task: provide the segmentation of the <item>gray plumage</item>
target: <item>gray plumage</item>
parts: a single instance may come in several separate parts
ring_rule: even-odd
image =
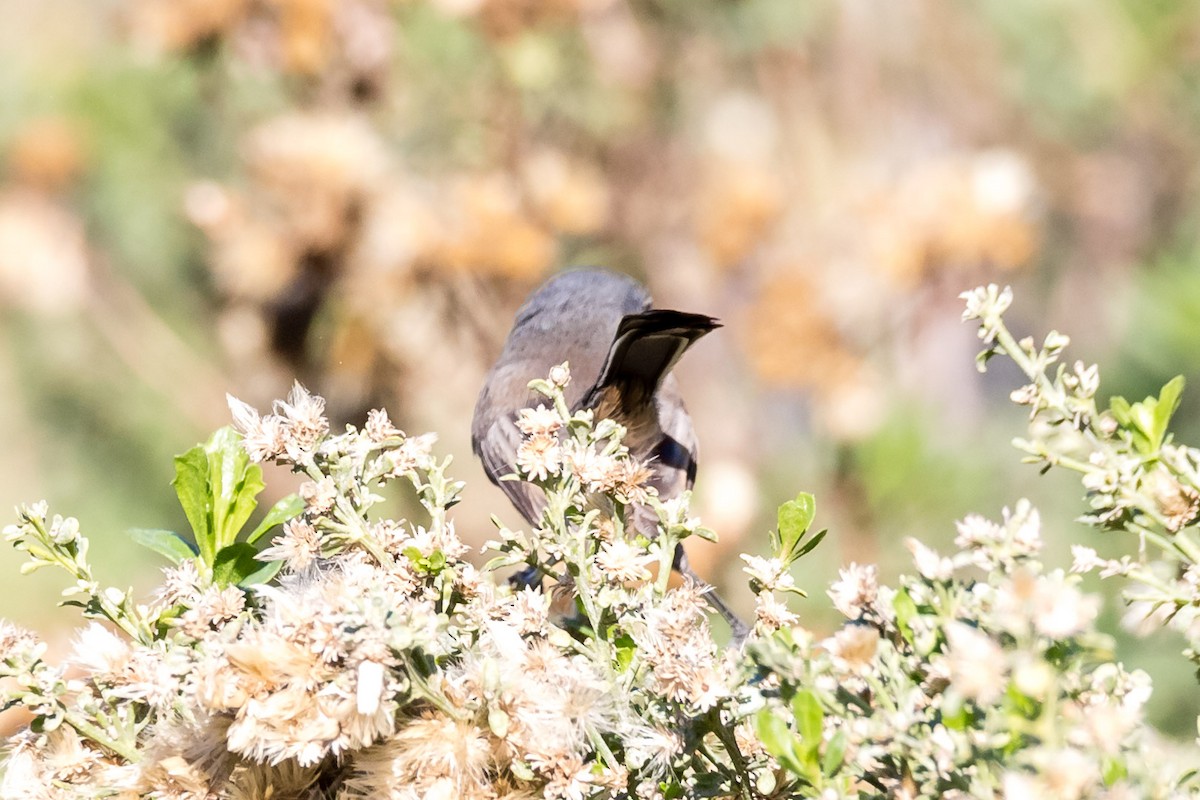
[[[546,401],[527,387],[531,380],[546,377],[553,366],[569,361],[571,380],[563,394],[570,409],[591,408],[599,418],[612,418],[626,427],[625,443],[634,457],[649,463],[654,474],[650,482],[663,500],[674,497],[693,485],[699,445],[671,369],[690,345],[720,324],[710,317],[669,310],[651,310],[648,291],[631,278],[601,269],[580,269],[559,274],[541,287],[521,306],[498,360],[486,376],[472,422],[472,445],[491,481],[501,488],[528,522],[537,525],[544,502],[541,490],[527,482],[499,479],[513,473],[521,435],[514,422],[518,411]],[[744,638],[747,629],[711,591],[710,602],[727,618],[737,638]],[[635,511],[635,526],[653,536],[655,519],[647,509]],[[680,572],[698,581],[679,547],[674,564]]]

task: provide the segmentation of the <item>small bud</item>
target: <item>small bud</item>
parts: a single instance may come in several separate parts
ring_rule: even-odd
[[[548,376],[551,383],[559,388],[565,388],[568,384],[570,380],[569,362],[565,362],[551,368]]]
[[[1052,353],[1060,351],[1066,347],[1071,341],[1068,336],[1057,331],[1051,331],[1046,336],[1043,346],[1045,350]]]
[[[1038,399],[1038,390],[1035,384],[1028,384],[1010,393],[1010,400],[1017,405],[1034,405]]]
[[[1086,366],[1082,361],[1076,361],[1074,367],[1074,373],[1078,380],[1078,389],[1077,394],[1083,398],[1094,396],[1099,387],[1099,373],[1097,365]]]
[[[79,524],[76,518],[70,517],[64,519],[56,515],[50,530],[50,535],[55,544],[62,545],[66,545],[78,540],[79,536]]]

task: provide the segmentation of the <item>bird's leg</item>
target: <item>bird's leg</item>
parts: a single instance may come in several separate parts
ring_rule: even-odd
[[[750,628],[732,611],[712,585],[707,582],[691,569],[683,546],[678,544],[674,555],[673,568],[683,577],[694,582],[701,587],[704,596],[709,605],[722,616],[731,629],[734,647],[741,647],[750,634]]]

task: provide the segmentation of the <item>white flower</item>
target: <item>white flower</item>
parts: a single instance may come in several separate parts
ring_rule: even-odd
[[[788,591],[794,588],[795,583],[792,575],[788,572],[785,564],[779,558],[765,558],[742,553],[741,557],[747,566],[742,570],[761,583],[764,591]]]
[[[257,555],[258,560],[267,561],[284,560],[290,569],[295,572],[303,572],[319,557],[321,542],[320,535],[314,526],[301,517],[296,517],[284,523],[282,533],[273,538],[271,546],[264,549]]]
[[[948,645],[947,660],[951,684],[963,696],[982,705],[988,705],[1000,697],[1006,685],[1004,656],[1001,648],[988,636],[976,628],[955,620],[946,624],[945,631]]]
[[[979,338],[988,344],[993,340],[1001,323],[1001,317],[1011,304],[1013,297],[1012,287],[1006,287],[1002,290],[993,283],[958,295],[965,301],[965,309],[962,317],[962,321],[980,320]]]
[[[914,564],[921,575],[930,580],[943,581],[949,579],[953,571],[953,563],[949,558],[941,557],[936,551],[914,538],[910,537],[905,539],[905,545],[913,555]]]
[[[1098,365],[1087,366],[1081,361],[1076,361],[1074,365],[1074,372],[1078,387],[1075,394],[1082,398],[1088,398],[1094,396],[1099,387],[1099,376]]]
[[[546,436],[556,434],[561,428],[563,423],[557,411],[542,404],[535,408],[525,408],[520,411],[516,423],[521,432],[528,436]]]
[[[839,580],[833,583],[827,593],[838,610],[849,619],[857,619],[870,611],[876,599],[878,591],[877,578],[877,568],[873,565],[860,566],[856,563],[852,563],[847,567],[839,570]]]
[[[667,728],[640,725],[623,736],[629,766],[646,772],[649,776],[660,780],[666,776],[675,757],[682,751],[684,743],[678,734]]]
[[[1001,534],[1000,527],[993,522],[978,514],[970,514],[956,524],[958,534],[954,541],[955,545],[964,550],[979,547],[985,547],[1000,538]]]
[[[534,587],[528,586],[514,595],[505,604],[508,622],[522,634],[544,633],[549,622],[550,605],[551,597]]]
[[[562,462],[562,452],[557,440],[553,436],[543,435],[538,435],[526,439],[519,447],[517,453],[516,466],[523,475],[532,480],[547,480],[550,475],[558,472]]]
[[[78,633],[74,648],[73,660],[88,670],[92,674],[104,676],[115,674],[123,670],[130,660],[131,654],[129,642],[98,623],[93,622]]]
[[[591,446],[574,444],[568,449],[567,461],[572,474],[581,482],[588,491],[597,492],[611,491],[620,481],[622,473],[620,462],[614,455],[596,452]]]
[[[1034,627],[1041,634],[1058,640],[1082,633],[1097,616],[1100,598],[1085,595],[1074,586],[1065,581],[1061,569],[1037,580],[1032,606]]]
[[[78,519],[71,517],[64,518],[56,514],[53,519],[49,529],[49,536],[57,545],[66,545],[79,540],[80,536]]]
[[[760,592],[756,597],[756,619],[760,626],[768,633],[784,627],[795,625],[800,618],[788,608],[786,604],[779,601],[769,592]]]
[[[1017,546],[1019,553],[1032,555],[1040,551],[1042,544],[1040,532],[1040,516],[1038,512],[1027,499],[1022,498],[1011,513],[1007,507],[1002,512],[1006,527],[1011,537],[1012,542]]]
[[[625,540],[616,540],[603,543],[595,559],[596,566],[602,574],[615,583],[638,582],[647,580],[652,576],[647,566],[657,560],[655,556],[649,554]]]
[[[368,417],[363,430],[371,441],[378,443],[390,438],[403,436],[403,432],[392,423],[385,409],[373,409],[368,412]]]
[[[327,476],[318,481],[307,481],[301,484],[298,490],[298,494],[304,502],[307,510],[315,515],[326,513],[332,508],[337,497],[337,488],[333,479]]]
[[[1071,551],[1073,560],[1071,572],[1081,574],[1089,572],[1100,567],[1106,563],[1104,559],[1100,559],[1096,551],[1092,548],[1080,545],[1071,545]]]
[[[1096,760],[1073,748],[1062,748],[1055,750],[1046,749],[1037,753],[1036,761],[1040,780],[1046,788],[1048,796],[1065,800],[1073,800],[1090,795],[1091,790],[1097,788],[1101,777]]]
[[[876,653],[880,637],[878,630],[873,625],[849,624],[844,626],[832,637],[821,643],[834,659],[834,664],[840,669],[855,673],[864,673],[869,670]]]
[[[660,504],[659,514],[660,522],[669,530],[676,531],[681,538],[695,534],[701,527],[700,519],[689,515],[691,495],[691,491],[686,491],[677,496],[667,499]]]

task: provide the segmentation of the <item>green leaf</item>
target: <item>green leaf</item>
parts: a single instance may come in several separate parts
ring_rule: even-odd
[[[241,580],[238,585],[245,587],[269,583],[278,573],[284,564],[284,560],[277,560],[268,562],[258,561],[261,566],[259,569],[251,573]]]
[[[1180,403],[1185,383],[1183,376],[1176,376],[1164,386],[1158,397],[1148,397],[1140,402],[1131,404],[1122,397],[1116,396],[1110,400],[1110,411],[1121,427],[1129,433],[1133,447],[1145,456],[1156,456],[1167,439],[1169,424]]]
[[[912,642],[912,632],[910,621],[919,614],[918,607],[906,590],[900,588],[893,597],[892,605],[896,613],[897,626],[906,642]]]
[[[708,770],[698,770],[689,778],[689,788],[692,794],[697,797],[729,797],[731,793],[729,777],[725,773]]]
[[[231,427],[225,426],[213,434],[205,448],[207,457],[209,486],[213,512],[212,518],[216,549],[221,549],[235,542],[238,534],[257,506],[256,497],[264,487],[261,467],[251,463],[241,443],[241,438]]]
[[[1109,756],[1103,759],[1102,766],[1102,778],[1105,785],[1111,787],[1117,782],[1127,777],[1128,771],[1125,762],[1118,758]]]
[[[127,532],[133,541],[162,555],[175,564],[195,557],[197,553],[194,547],[176,533],[168,530],[134,528]]]
[[[275,503],[252,533],[246,538],[247,542],[253,544],[273,528],[301,514],[305,507],[303,499],[297,494],[291,494]]]
[[[815,498],[810,493],[800,493],[795,500],[787,501],[779,507],[777,515],[779,542],[779,552],[777,556],[782,558],[793,551],[807,532],[815,516]]]
[[[669,783],[664,781],[659,781],[659,790],[665,800],[678,800],[686,795],[686,793],[682,786],[677,782],[673,781]]]
[[[263,563],[256,558],[257,550],[247,543],[242,542],[229,545],[217,552],[213,564],[213,574],[214,582],[221,586],[240,585],[264,567]]]
[[[1153,408],[1153,418],[1152,439],[1156,452],[1166,440],[1170,421],[1180,404],[1185,383],[1183,375],[1178,375],[1166,384],[1161,391]]]
[[[215,551],[213,544],[210,495],[208,485],[208,462],[204,447],[198,445],[175,457],[175,477],[172,482],[181,505],[190,524],[201,556],[206,564],[211,565]]]
[[[807,749],[819,746],[822,737],[824,712],[817,697],[811,690],[801,688],[791,700],[791,708],[796,720],[797,730]]]
[[[828,533],[828,529],[823,529],[800,547],[795,553],[792,560],[797,560],[812,551],[825,538]]]
[[[800,758],[796,739],[784,720],[776,715],[769,709],[763,709],[754,716],[754,726],[759,739],[770,754],[786,769],[798,776],[809,778],[810,772]]]
[[[968,729],[971,723],[971,715],[965,704],[960,702],[956,707],[947,707],[943,709],[942,722],[948,729],[958,731],[963,731]]]
[[[839,729],[827,746],[822,762],[822,773],[829,778],[835,776],[843,764],[847,745],[847,736],[844,730]]]
[[[637,650],[637,645],[634,639],[628,634],[622,634],[614,639],[613,643],[615,650],[615,659],[618,672],[624,673],[629,667]]]

